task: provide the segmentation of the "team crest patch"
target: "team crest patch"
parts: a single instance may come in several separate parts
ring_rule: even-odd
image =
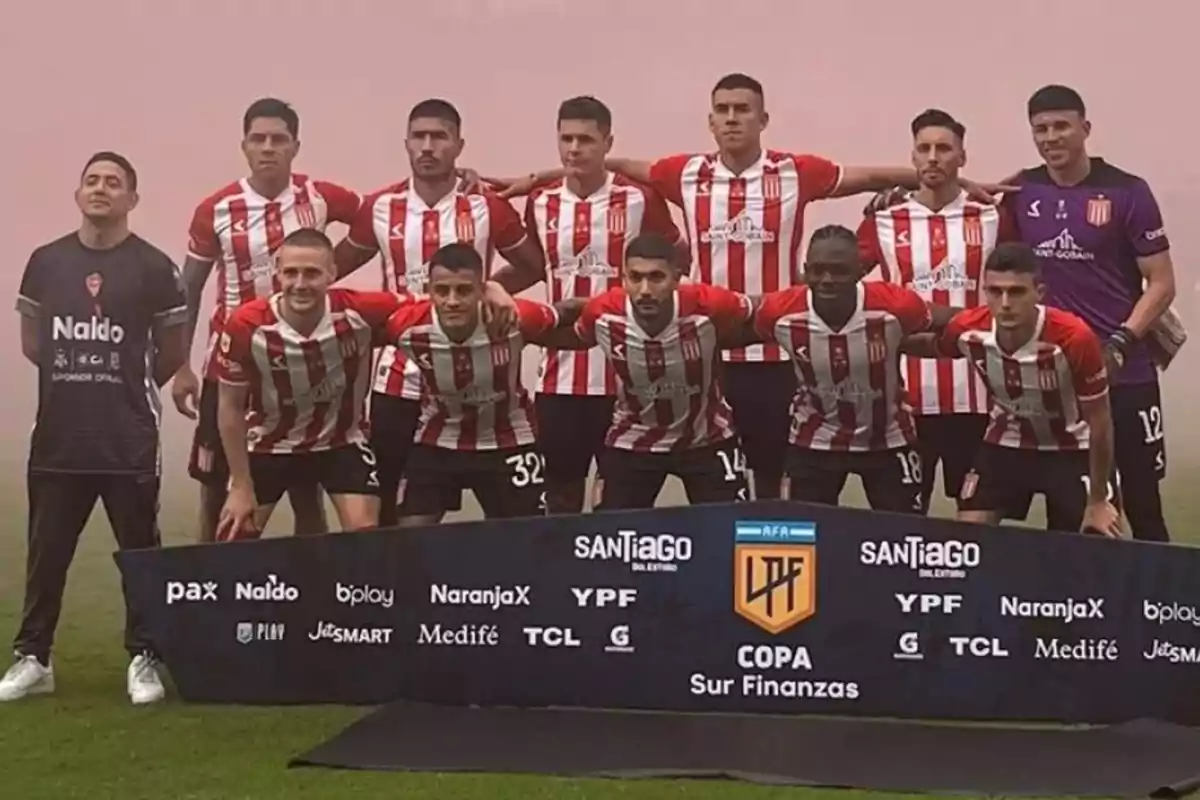
[[[975,470],[971,470],[964,478],[963,484],[960,493],[960,499],[964,500],[968,500],[972,498],[976,492],[979,478],[978,474]]]
[[[302,228],[315,228],[317,224],[315,209],[311,203],[307,202],[303,202],[295,204],[295,212],[299,223]]]
[[[221,352],[225,354],[229,353],[231,349],[231,338],[227,332],[223,332],[220,337],[219,344]]]
[[[968,247],[979,247],[983,246],[983,236],[982,225],[979,219],[975,218],[969,218],[964,221],[964,239]]]
[[[101,290],[103,283],[103,276],[97,272],[93,272],[86,276],[85,283],[87,290],[92,298],[97,298]]]
[[[1101,196],[1087,200],[1086,217],[1088,223],[1096,227],[1101,227],[1107,225],[1111,218],[1112,206],[1112,202],[1107,198]]]

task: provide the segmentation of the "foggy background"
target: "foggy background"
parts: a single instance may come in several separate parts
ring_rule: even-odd
[[[1198,172],[1190,142],[1199,114],[1194,100],[1196,11],[1186,3],[1097,1],[1059,4],[1022,0],[980,6],[784,0],[438,0],[428,3],[376,0],[110,0],[102,4],[46,0],[7,7],[0,33],[0,105],[9,111],[0,125],[5,187],[0,194],[0,291],[9,310],[32,249],[75,228],[79,217],[71,199],[82,165],[93,151],[113,148],[129,157],[139,171],[141,200],[133,228],[182,263],[191,211],[202,198],[246,172],[239,148],[241,116],[249,102],[269,94],[293,103],[301,117],[299,171],[367,192],[408,175],[403,143],[407,111],[418,100],[440,96],[452,101],[464,116],[464,165],[488,175],[516,175],[556,165],[555,116],[558,103],[569,96],[594,93],[615,112],[615,155],[650,159],[678,152],[713,149],[705,122],[711,85],[725,72],[744,71],[764,82],[771,121],[765,141],[772,148],[820,154],[844,164],[907,164],[910,118],[927,107],[942,107],[966,123],[969,177],[991,181],[1038,162],[1023,109],[1030,93],[1045,83],[1067,83],[1082,92],[1094,125],[1090,150],[1148,179],[1163,207],[1179,282],[1177,306],[1193,329],[1200,328],[1194,304]],[[0,432],[0,491],[23,496],[24,463],[36,396],[34,371],[20,356],[17,315],[10,310],[9,333],[0,343],[4,414]],[[1173,482],[1179,482],[1197,442],[1200,423],[1188,405],[1200,359],[1200,343],[1192,342],[1163,380]],[[196,489],[185,471],[192,424],[177,413],[165,392],[165,512],[192,511]],[[855,225],[865,197],[810,206],[806,231],[831,222]],[[379,268],[373,261],[349,285],[377,289]],[[210,278],[203,314],[206,320],[213,296]]]

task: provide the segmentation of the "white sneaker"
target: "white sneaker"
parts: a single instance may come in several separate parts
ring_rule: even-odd
[[[157,670],[158,664],[157,660],[150,655],[140,654],[132,659],[127,672],[127,691],[132,702],[136,705],[148,704],[160,701],[165,697],[165,689]]]
[[[55,687],[53,665],[43,666],[35,656],[16,654],[17,660],[8,670],[0,681],[0,702],[17,700],[32,694],[52,693]]]

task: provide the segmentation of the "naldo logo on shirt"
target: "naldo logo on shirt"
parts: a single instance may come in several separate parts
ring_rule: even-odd
[[[93,316],[85,320],[76,320],[72,315],[64,317],[56,316],[52,317],[51,336],[53,341],[63,340],[89,342],[106,342],[119,345],[125,337],[125,330],[109,318]]]

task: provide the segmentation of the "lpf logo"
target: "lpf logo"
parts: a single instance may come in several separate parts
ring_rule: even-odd
[[[737,521],[735,526],[734,579],[734,610],[740,616],[771,634],[780,634],[814,615],[816,611],[816,524],[811,522],[758,521]]]

